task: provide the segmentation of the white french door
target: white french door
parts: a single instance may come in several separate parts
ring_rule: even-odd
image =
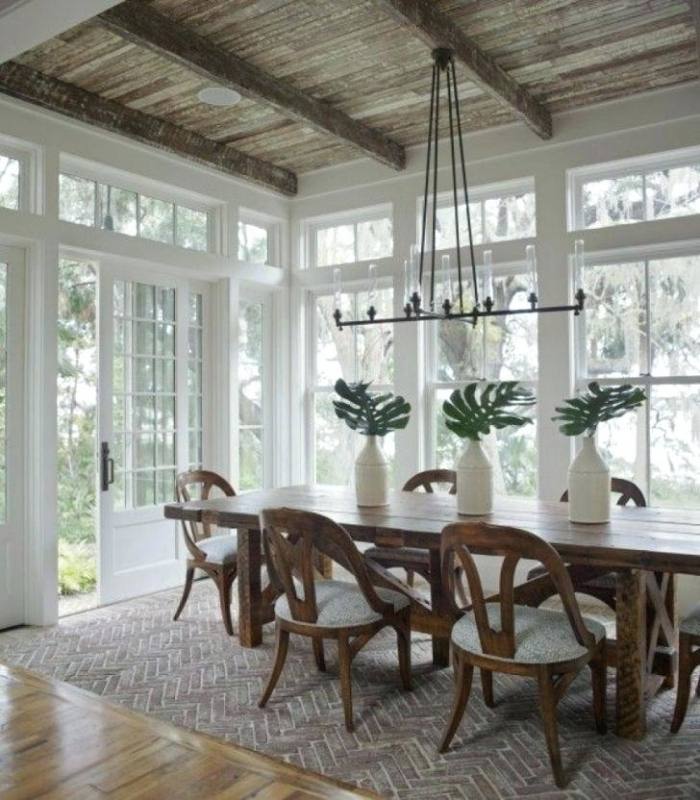
[[[175,523],[163,518],[163,504],[173,500],[176,473],[203,463],[204,449],[204,338],[208,288],[183,279],[100,265],[99,280],[99,440],[99,602],[109,603],[175,586],[182,583],[184,550],[181,532]]]
[[[24,623],[24,486],[25,472],[23,439],[24,431],[24,351],[25,263],[24,250],[0,246],[0,629]]]

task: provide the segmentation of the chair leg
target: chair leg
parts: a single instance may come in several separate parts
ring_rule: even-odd
[[[188,567],[186,571],[186,578],[181,599],[174,616],[172,620],[177,621],[183,610],[189,597],[193,582],[194,572],[194,567]]]
[[[345,725],[348,732],[352,732],[354,728],[352,705],[351,661],[352,657],[350,648],[349,637],[341,634],[338,639],[339,668],[342,700],[343,702]]]
[[[410,623],[402,625],[397,625],[396,628],[400,675],[403,688],[408,691],[412,689],[411,680],[411,640]]]
[[[326,671],[325,657],[324,652],[323,640],[320,638],[312,637],[312,644],[315,662],[319,671],[324,672]]]
[[[472,665],[465,662],[459,654],[455,654],[455,660],[454,664],[456,675],[456,682],[453,706],[449,723],[439,747],[439,752],[442,753],[446,752],[458,728],[467,705],[470,693],[474,669]]]
[[[563,789],[566,785],[562,764],[557,726],[556,711],[557,702],[552,677],[546,666],[539,669],[538,676],[540,707],[551,766],[554,776],[556,785]]]
[[[689,637],[682,635],[681,633],[679,645],[679,664],[677,689],[675,709],[671,727],[671,732],[677,734],[684,720],[689,702],[690,689],[692,670],[692,649]]]
[[[607,731],[606,706],[607,668],[607,661],[605,655],[605,650],[603,649],[598,657],[590,662],[589,666],[591,671],[592,681],[593,705],[595,724],[597,732],[604,735]]]
[[[220,606],[223,620],[226,631],[230,637],[234,635],[231,613],[231,587],[236,573],[231,574],[223,573],[215,578],[219,594]]]
[[[483,695],[486,706],[490,708],[495,708],[495,703],[493,689],[493,674],[490,670],[481,669],[480,671]]]
[[[258,704],[260,708],[264,707],[268,701],[277,683],[283,668],[287,654],[289,641],[289,632],[281,627],[279,623],[276,624],[276,643],[273,667],[263,694]]]

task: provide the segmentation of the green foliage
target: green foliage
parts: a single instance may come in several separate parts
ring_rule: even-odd
[[[94,547],[84,543],[73,543],[59,539],[58,575],[59,579],[59,592],[62,596],[89,592],[95,588],[97,579]]]
[[[536,401],[534,395],[527,389],[518,385],[515,381],[488,383],[479,391],[480,383],[468,384],[463,391],[455,390],[443,404],[446,427],[460,437],[480,442],[480,437],[488,435],[492,427],[497,430],[509,427],[519,427],[533,422],[530,418],[522,416],[514,412],[515,408],[533,405]]]
[[[368,393],[369,382],[348,384],[340,378],[333,387],[342,400],[333,400],[336,416],[345,422],[351,430],[370,436],[385,436],[391,431],[405,428],[409,421],[411,406],[402,396],[395,396],[391,393],[379,394]]]
[[[647,398],[642,388],[629,385],[612,386],[601,388],[598,382],[590,382],[587,393],[564,401],[566,405],[556,408],[558,415],[551,419],[562,423],[558,429],[566,436],[578,436],[584,434],[590,437],[594,435],[599,424],[622,416],[631,410],[641,405]]]

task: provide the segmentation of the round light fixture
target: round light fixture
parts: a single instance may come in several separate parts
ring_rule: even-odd
[[[241,95],[234,90],[222,87],[209,87],[203,89],[198,92],[197,96],[200,101],[205,104],[218,107],[230,107],[236,105],[241,99]]]

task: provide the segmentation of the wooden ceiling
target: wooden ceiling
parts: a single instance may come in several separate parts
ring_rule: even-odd
[[[287,194],[295,194],[296,174],[368,155],[399,170],[404,164],[404,147],[426,141],[432,44],[455,46],[463,122],[467,131],[523,120],[539,135],[547,138],[550,114],[698,78],[698,0],[156,0],[129,1],[0,66],[0,91],[19,97],[251,179]],[[233,108],[217,109],[198,102],[197,91],[212,85],[240,86],[245,97]]]

